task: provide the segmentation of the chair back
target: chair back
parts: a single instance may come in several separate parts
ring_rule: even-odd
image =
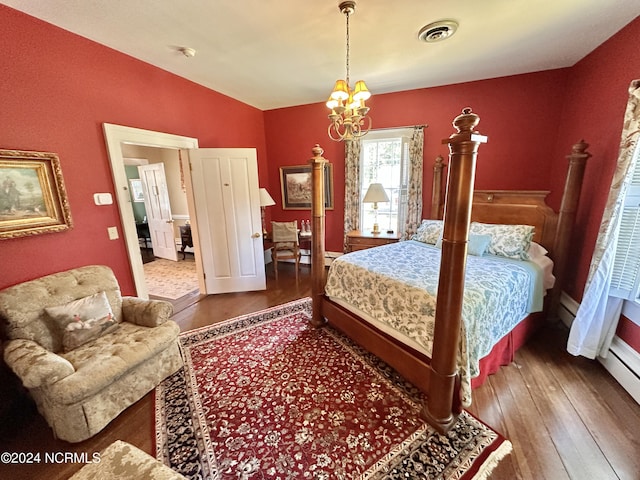
[[[297,221],[285,222],[278,222],[272,221],[272,239],[273,243],[292,243],[298,246],[298,238]]]

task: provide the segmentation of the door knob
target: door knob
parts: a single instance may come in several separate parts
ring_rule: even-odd
[[[252,238],[257,238],[261,237],[261,234],[259,233],[254,233],[252,236]]]
[[[170,224],[175,222],[172,220],[166,220],[166,223]]]

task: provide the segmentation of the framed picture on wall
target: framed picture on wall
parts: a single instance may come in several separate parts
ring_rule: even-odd
[[[73,225],[58,156],[54,153],[11,150],[0,150],[0,240],[46,233],[59,232],[70,229]]]
[[[140,179],[129,179],[131,196],[133,202],[144,202],[144,194],[142,186],[142,183]]]
[[[300,210],[306,210],[311,209],[311,191],[312,187],[311,176],[311,165],[303,165],[301,166],[292,166],[280,167],[280,172],[282,199],[283,209]],[[325,197],[325,208],[330,210],[334,207],[333,198],[333,170],[331,162],[325,165],[324,179]]]

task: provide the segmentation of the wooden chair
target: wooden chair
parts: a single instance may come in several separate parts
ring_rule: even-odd
[[[285,222],[278,222],[272,221],[272,240],[273,244],[272,257],[274,265],[274,269],[276,280],[278,277],[278,261],[283,260],[295,260],[295,268],[296,280],[298,277],[298,273],[301,255],[299,245],[298,236],[297,221]]]

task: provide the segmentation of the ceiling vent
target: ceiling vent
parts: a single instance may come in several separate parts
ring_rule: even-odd
[[[424,42],[431,43],[442,41],[452,36],[456,31],[458,27],[458,22],[451,20],[442,20],[440,21],[434,22],[423,27],[418,34],[418,38]]]

